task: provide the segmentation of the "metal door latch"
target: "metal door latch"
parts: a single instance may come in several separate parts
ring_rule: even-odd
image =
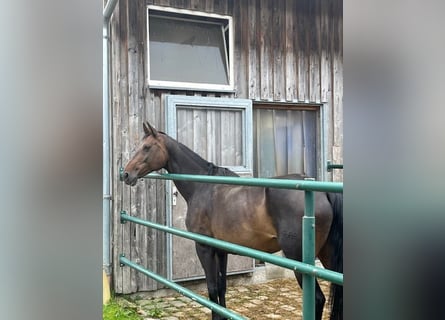
[[[172,200],[172,205],[175,206],[176,206],[177,201],[178,191],[176,187],[176,186],[173,187]]]

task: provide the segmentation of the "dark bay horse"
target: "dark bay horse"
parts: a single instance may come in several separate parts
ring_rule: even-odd
[[[186,227],[190,231],[271,253],[282,250],[285,256],[298,261],[302,261],[302,217],[304,213],[304,191],[257,187],[225,185],[215,185],[184,181],[173,181],[187,203]],[[141,144],[131,160],[127,164],[124,171],[124,182],[132,186],[136,184],[137,180],[151,172],[163,168],[172,173],[188,174],[237,176],[234,172],[208,162],[184,145],[152,127],[149,123],[143,123],[145,135]],[[319,192],[315,192],[316,241],[316,254],[325,267],[334,271],[343,272],[343,267],[342,194]],[[196,243],[196,251],[205,273],[208,291],[210,300],[225,307],[227,251]],[[342,319],[342,286],[332,284],[331,290],[331,319]],[[316,281],[316,319],[321,320],[325,299],[324,295]],[[303,177],[297,174],[280,177],[286,179],[302,179]],[[302,274],[295,273],[298,283],[302,287]],[[212,311],[212,320],[223,319],[220,315]]]

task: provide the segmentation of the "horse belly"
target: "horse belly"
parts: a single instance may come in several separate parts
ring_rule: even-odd
[[[267,212],[264,199],[264,193],[259,189],[250,190],[245,188],[235,187],[231,191],[225,198],[224,205],[214,209],[212,216],[212,231],[215,238],[235,243],[240,245],[267,252],[276,252],[280,250],[277,237],[277,231],[272,222],[271,218]]]
[[[244,226],[238,227],[227,232],[214,232],[215,238],[226,241],[238,244],[246,247],[271,253],[279,251],[280,247],[278,243],[276,235],[263,232],[256,231]]]

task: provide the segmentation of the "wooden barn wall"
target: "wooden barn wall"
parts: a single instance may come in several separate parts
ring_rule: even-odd
[[[126,267],[120,268],[118,261],[118,253],[124,253],[126,257],[160,274],[166,274],[166,236],[156,231],[129,223],[120,225],[119,214],[122,209],[144,219],[165,223],[165,181],[146,180],[131,188],[119,181],[119,168],[125,164],[140,140],[142,133],[142,122],[148,120],[159,129],[165,129],[163,96],[167,94],[247,98],[255,102],[306,103],[325,104],[329,123],[328,142],[329,158],[343,164],[342,156],[342,1],[298,0],[120,0],[113,14],[111,24],[112,152],[113,199],[112,246],[114,289],[118,294],[157,289],[159,285],[147,277]],[[150,89],[145,85],[146,55],[146,7],[150,4],[188,9],[233,16],[235,32],[235,93],[204,92]],[[342,181],[341,171],[330,178],[336,181]]]

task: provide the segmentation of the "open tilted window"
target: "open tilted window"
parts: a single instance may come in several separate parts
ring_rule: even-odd
[[[151,88],[174,88],[196,90],[221,91],[233,91],[233,50],[232,17],[207,13],[154,6],[148,6],[147,24],[148,44],[148,83]]]

